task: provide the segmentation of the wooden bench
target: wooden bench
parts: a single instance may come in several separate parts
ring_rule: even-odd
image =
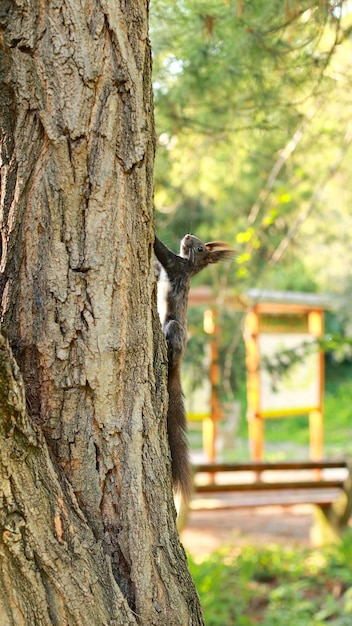
[[[191,504],[191,509],[222,508],[236,508],[266,506],[291,506],[295,504],[314,504],[315,522],[313,533],[315,543],[325,543],[339,538],[346,527],[352,512],[352,462],[344,459],[331,460],[294,462],[278,462],[274,463],[256,462],[229,464],[202,464],[194,466],[195,483],[193,500]]]

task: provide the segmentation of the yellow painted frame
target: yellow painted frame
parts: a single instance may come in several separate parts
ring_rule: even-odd
[[[262,460],[264,448],[264,420],[269,419],[301,415],[307,413],[309,417],[310,443],[310,456],[312,460],[318,460],[322,458],[323,452],[323,401],[324,379],[324,354],[319,352],[319,399],[318,406],[297,409],[284,408],[279,411],[262,411],[260,395],[260,373],[259,369],[260,359],[258,340],[260,332],[261,314],[281,315],[286,314],[291,316],[295,314],[307,316],[308,333],[315,337],[319,337],[323,334],[324,328],[323,310],[319,309],[311,309],[303,305],[279,303],[268,303],[264,302],[256,305],[247,315],[245,320],[244,335],[246,347],[247,387],[247,399],[248,405],[247,414],[250,446],[252,458],[257,461]]]

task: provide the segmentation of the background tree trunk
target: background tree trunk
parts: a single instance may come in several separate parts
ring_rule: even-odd
[[[23,377],[28,409],[33,421],[28,421],[23,396],[15,409],[11,405],[15,391],[3,395],[2,418],[1,473],[6,486],[1,504],[1,558],[0,624],[51,624],[202,624],[199,603],[176,531],[165,423],[166,395],[166,357],[155,305],[152,246],[154,237],[152,185],[154,138],[147,0],[75,2],[4,1],[1,17],[1,82],[0,99],[2,136],[1,267],[2,324]],[[7,379],[15,389],[22,382],[5,343],[2,344]]]

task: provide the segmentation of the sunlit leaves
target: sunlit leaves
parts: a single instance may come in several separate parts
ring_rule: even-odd
[[[352,234],[350,170],[352,154],[348,152],[335,172],[330,168],[335,162],[351,123],[352,55],[351,28],[352,16],[350,3],[270,0],[243,1],[241,12],[238,3],[214,0],[170,2],[166,0],[152,0],[151,13],[157,135],[159,139],[155,175],[155,204],[160,235],[177,251],[180,236],[189,230],[206,239],[224,238],[238,249],[238,257],[231,269],[221,268],[221,279],[228,270],[228,281],[240,291],[251,285],[277,289],[315,290],[320,289],[341,291],[347,288],[347,275],[352,262],[351,238]],[[216,282],[220,274],[216,270],[208,275]],[[285,245],[283,254],[278,254],[283,241]]]

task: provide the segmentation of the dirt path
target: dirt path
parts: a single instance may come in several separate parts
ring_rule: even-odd
[[[196,510],[189,513],[188,522],[181,534],[182,541],[186,549],[193,555],[207,555],[224,545],[238,544],[250,541],[250,542],[263,544],[276,543],[310,545],[310,529],[313,523],[312,507],[308,505],[296,505],[288,508],[277,506],[248,509],[210,510]]]

